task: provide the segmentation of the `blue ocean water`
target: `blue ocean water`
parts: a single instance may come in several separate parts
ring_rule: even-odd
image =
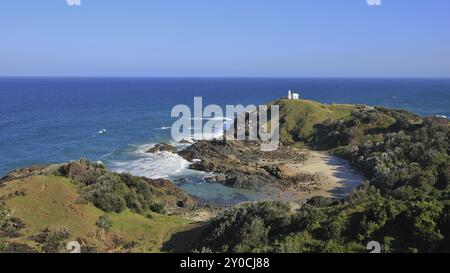
[[[240,78],[0,78],[0,177],[15,168],[38,164],[63,162],[84,157],[95,161],[100,160],[113,170],[130,172],[137,175],[172,178],[187,177],[193,181],[186,181],[181,185],[184,189],[201,195],[219,199],[237,192],[218,185],[203,186],[201,182],[204,174],[186,169],[187,163],[176,156],[166,155],[150,155],[142,152],[156,142],[170,141],[170,126],[176,120],[170,117],[171,108],[177,104],[193,105],[193,96],[203,96],[203,104],[258,104],[265,103],[285,95],[288,89],[298,91],[302,97],[328,103],[360,103],[406,109],[422,115],[441,115],[450,116],[450,79],[288,79]],[[236,194],[252,199],[256,193],[243,191]]]

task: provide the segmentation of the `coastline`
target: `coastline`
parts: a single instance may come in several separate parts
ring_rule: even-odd
[[[258,155],[262,157],[254,164],[258,165],[275,166],[279,168],[289,176],[293,176],[305,174],[311,177],[320,177],[319,189],[310,190],[287,189],[281,189],[277,186],[265,185],[257,188],[235,187],[216,181],[215,177],[221,174],[212,170],[200,170],[195,167],[200,159],[192,159],[192,161],[179,155],[198,142],[193,140],[190,144],[168,141],[169,145],[176,148],[177,152],[160,151],[152,153],[145,153],[159,143],[138,145],[135,152],[137,159],[115,165],[110,170],[121,173],[127,172],[137,176],[143,176],[149,178],[160,178],[167,179],[183,190],[211,205],[221,207],[226,207],[249,201],[276,200],[290,202],[301,202],[315,196],[341,198],[364,181],[364,177],[360,175],[343,159],[306,148],[296,149],[302,158],[296,162],[295,158],[286,160],[285,155],[277,160],[273,157]],[[218,140],[218,135],[204,140],[209,143],[213,143]],[[235,160],[237,156],[230,152],[222,152],[222,156],[229,156]],[[235,166],[238,171],[240,164],[233,163],[227,167],[232,170]],[[239,150],[246,146],[232,146],[234,150]],[[291,148],[286,147],[277,154],[282,154]],[[206,157],[202,159],[208,161],[213,159]],[[176,166],[173,170],[168,164]],[[158,168],[163,168],[160,172]]]
[[[311,156],[307,161],[299,164],[292,164],[287,167],[294,173],[300,173],[317,174],[325,178],[325,182],[321,186],[319,190],[309,192],[295,191],[279,192],[275,194],[280,200],[297,202],[306,200],[316,196],[340,199],[345,197],[349,192],[363,183],[367,179],[351,166],[347,160],[322,152],[308,150]]]
[[[285,132],[284,139],[276,152],[260,151],[259,141],[196,140],[193,144],[179,143],[139,146],[132,150],[140,164],[134,175],[109,171],[105,165],[82,160],[40,167],[36,166],[20,169],[10,173],[0,181],[0,200],[4,215],[15,215],[7,221],[23,221],[24,226],[17,226],[17,230],[24,229],[24,235],[13,234],[5,239],[7,243],[24,251],[34,251],[35,243],[28,238],[46,233],[41,228],[49,224],[49,217],[55,217],[61,224],[49,226],[50,234],[71,231],[71,239],[81,240],[86,247],[97,247],[95,251],[129,252],[147,252],[183,250],[196,251],[204,246],[215,247],[216,242],[226,245],[228,234],[235,234],[235,230],[227,227],[253,225],[256,217],[264,230],[278,232],[266,244],[277,241],[280,235],[288,241],[292,233],[273,227],[273,216],[279,216],[283,227],[298,227],[298,220],[311,215],[324,215],[333,221],[321,220],[319,228],[296,230],[295,236],[307,233],[309,237],[300,239],[306,245],[315,244],[310,250],[322,249],[325,240],[315,235],[323,226],[330,230],[343,223],[339,215],[350,215],[349,220],[360,216],[361,211],[355,212],[355,206],[362,208],[365,215],[372,215],[372,208],[378,208],[379,202],[391,202],[391,197],[374,194],[365,187],[358,188],[358,194],[347,196],[349,192],[365,181],[364,177],[353,169],[347,160],[335,155],[360,161],[361,156],[353,149],[363,149],[362,154],[382,142],[386,144],[385,151],[391,151],[397,148],[394,140],[401,138],[407,141],[406,134],[412,134],[421,129],[430,131],[430,135],[441,135],[441,147],[445,147],[449,121],[440,117],[420,118],[412,113],[378,107],[371,108],[355,106],[354,112],[347,111],[336,117],[337,107],[305,102],[316,107],[308,110],[337,118],[333,121],[327,121],[325,115],[312,120],[302,112],[286,112],[285,120],[301,125],[315,135],[304,142],[294,136],[299,128],[284,126]],[[141,170],[171,173],[167,161],[156,163],[151,159],[160,158],[183,162],[179,167],[190,173],[202,174],[196,178],[202,182],[194,181],[183,172],[177,173],[181,180],[148,176]],[[196,186],[191,189],[215,194],[218,198],[201,198],[193,192],[186,190],[186,186]],[[297,252],[310,251],[284,241],[286,249]],[[382,155],[376,150],[364,158],[369,164],[375,154],[380,161]],[[445,179],[446,162],[437,166]],[[244,193],[263,193],[247,200]],[[34,209],[37,203],[40,211],[47,213],[44,218]],[[219,234],[219,238],[209,242],[210,234]],[[415,149],[411,141],[403,149]],[[16,244],[15,236],[20,236],[22,244]],[[44,246],[38,251],[47,251],[45,242],[39,242]],[[442,148],[442,160],[449,156]],[[292,107],[303,106],[302,102],[297,102]],[[280,251],[275,243],[272,251]],[[244,232],[251,234],[256,231],[250,229]],[[221,201],[228,198],[232,201],[227,203]],[[360,250],[359,244],[350,244]],[[399,200],[395,202],[410,202],[407,200]],[[305,125],[321,124],[314,127]]]

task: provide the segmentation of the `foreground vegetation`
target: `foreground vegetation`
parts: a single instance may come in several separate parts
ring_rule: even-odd
[[[448,120],[443,118],[422,118],[406,111],[385,109],[381,107],[321,105],[317,103],[300,101],[281,101],[282,141],[291,144],[301,142],[317,149],[328,150],[351,161],[353,165],[367,175],[370,181],[356,189],[344,200],[314,198],[305,203],[300,209],[292,211],[288,205],[277,202],[268,202],[244,204],[230,210],[209,224],[201,241],[192,247],[197,251],[217,252],[365,252],[367,242],[374,240],[380,242],[384,252],[450,252],[450,165],[449,146],[450,128]]]
[[[195,201],[166,181],[153,180],[108,172],[103,166],[82,160],[61,165],[17,171],[2,181],[0,189],[0,252],[67,252],[66,247],[67,243],[75,240],[80,243],[83,252],[162,252],[163,245],[175,231],[192,228],[192,221],[172,214],[182,207],[191,207]]]

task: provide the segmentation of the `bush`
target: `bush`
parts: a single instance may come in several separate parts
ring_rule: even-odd
[[[97,182],[97,178],[101,176],[107,172],[104,166],[100,164],[96,164],[92,163],[84,159],[77,161],[70,162],[70,163],[62,166],[59,171],[62,176],[65,176],[77,182],[82,184],[87,185],[93,184]]]
[[[197,245],[197,249],[207,248],[214,252],[264,252],[269,251],[270,239],[273,234],[276,234],[289,227],[291,223],[290,208],[287,204],[273,201],[263,201],[265,202],[247,203],[230,209],[226,211],[219,217],[214,220],[209,224]]]
[[[154,212],[162,214],[165,214],[165,208],[163,204],[159,203],[154,203],[150,205],[150,210],[152,210]]]
[[[154,203],[153,199],[156,193],[162,194],[156,191],[149,181],[144,178],[136,177],[129,174],[119,174],[108,172],[103,165],[92,163],[86,160],[78,160],[62,166],[59,169],[60,174],[69,178],[79,184],[81,193],[80,202],[91,202],[97,207],[106,212],[120,212],[127,208],[132,210],[138,213],[142,213],[149,209],[149,205]],[[160,212],[164,208],[155,208]]]
[[[264,225],[264,221],[260,218],[256,217],[253,221],[245,223],[241,230],[239,235],[238,235],[241,239],[239,244],[238,244],[233,248],[233,252],[242,253],[259,253],[267,251],[268,240],[268,236],[269,228]]]
[[[125,209],[126,208],[126,204],[124,199],[119,195],[112,193],[105,193],[103,194],[96,194],[93,201],[94,205],[106,212],[114,212],[119,213]]]
[[[142,204],[144,200],[140,200],[139,201],[140,197],[136,192],[132,191],[125,194],[125,198],[126,206],[132,210],[138,213],[139,213],[143,212],[144,208],[144,205]]]
[[[0,207],[0,237],[14,237],[19,236],[18,231],[25,226],[18,218],[13,217],[12,213],[10,210],[4,209]]]
[[[62,227],[55,230],[51,231],[47,228],[43,230],[37,235],[31,236],[31,239],[41,244],[42,244],[42,251],[48,253],[56,253],[61,252],[64,248],[63,241],[68,239],[71,233],[70,229],[66,227]]]
[[[292,223],[292,227],[293,231],[311,231],[319,227],[320,227],[320,222],[324,220],[323,219],[325,216],[322,211],[311,205],[307,204],[306,204],[293,216]]]
[[[107,214],[100,216],[97,221],[96,224],[97,227],[107,230],[111,229],[112,225],[112,222],[110,218]]]

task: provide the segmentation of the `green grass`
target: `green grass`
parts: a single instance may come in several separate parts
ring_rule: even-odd
[[[26,235],[34,234],[45,228],[55,229],[63,226],[70,227],[73,239],[89,232],[94,232],[96,228],[95,223],[103,213],[102,211],[89,204],[77,204],[76,202],[79,196],[69,180],[61,177],[55,177],[38,176],[26,178],[22,181],[19,180],[7,182],[5,187],[1,189],[0,195],[7,195],[12,192],[19,191],[25,191],[26,196],[17,196],[7,200],[6,207],[14,211],[14,215],[19,218],[27,225],[23,232]]]
[[[110,215],[113,225],[112,231],[133,241],[139,242],[139,244],[134,251],[143,252],[160,252],[163,245],[166,241],[170,239],[171,234],[178,230],[181,227],[188,226],[192,221],[178,217],[161,215],[156,213],[151,213],[149,218],[129,211],[125,211],[118,214],[114,213]]]
[[[311,135],[313,126],[328,119],[345,119],[350,117],[352,112],[356,109],[356,106],[343,104],[324,104],[308,100],[290,100],[282,99],[274,102],[271,104],[280,106],[280,137],[282,142],[295,142],[294,136],[298,139],[306,139]]]
[[[8,181],[0,190],[0,197],[6,198],[5,207],[13,211],[13,215],[23,221],[26,226],[21,232],[21,237],[10,239],[16,242],[25,243],[39,251],[39,246],[28,238],[32,235],[36,235],[45,228],[53,230],[63,227],[67,227],[72,231],[69,240],[83,239],[90,246],[96,247],[100,251],[125,251],[114,247],[114,240],[119,239],[128,243],[132,241],[138,244],[129,251],[136,252],[160,252],[163,245],[171,237],[172,233],[189,228],[192,221],[179,217],[163,215],[151,212],[148,218],[130,211],[109,214],[112,221],[112,229],[107,232],[102,232],[95,224],[98,218],[105,213],[91,204],[81,204],[77,203],[79,195],[74,184],[67,178],[52,176],[34,176],[19,180]],[[15,192],[25,192],[25,196],[16,195]]]

